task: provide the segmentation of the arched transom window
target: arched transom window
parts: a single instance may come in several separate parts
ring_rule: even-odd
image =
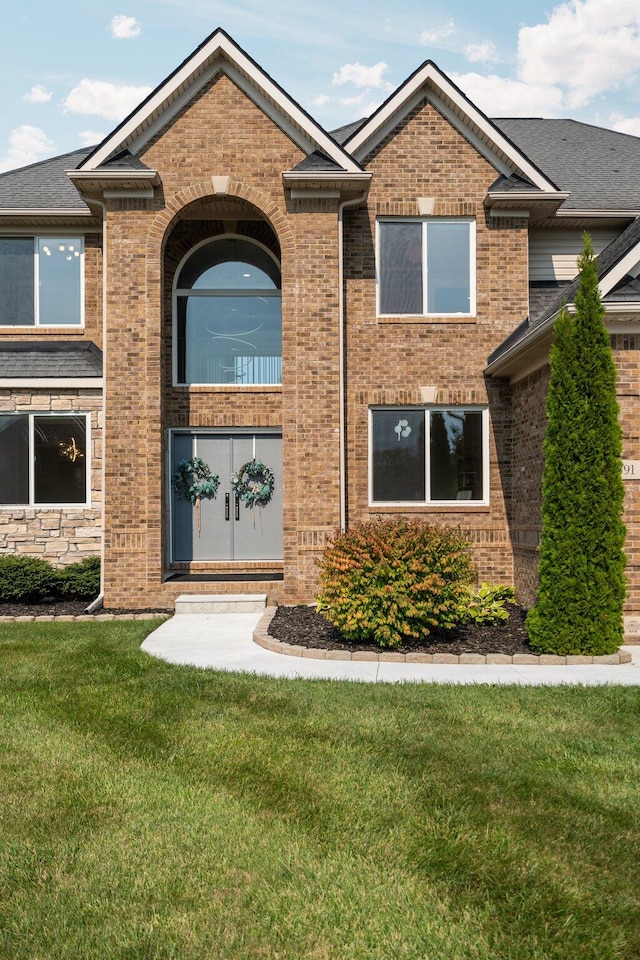
[[[282,353],[281,308],[281,277],[279,263],[267,248],[246,238],[225,236],[201,243],[189,254],[177,273],[175,302],[177,383],[182,384],[230,384],[241,385],[281,383]]]

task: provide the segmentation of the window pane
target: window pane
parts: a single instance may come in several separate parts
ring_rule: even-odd
[[[62,417],[35,416],[34,422],[35,492],[35,502],[39,504],[52,503],[86,503],[86,475],[87,461],[86,438],[86,422],[84,417]]]
[[[424,411],[395,409],[386,411],[378,410],[372,412],[372,429],[373,502],[413,501],[425,502],[425,454]]]
[[[177,283],[177,289],[280,289],[281,283],[279,266],[266,250],[254,243],[238,238],[226,238],[214,240],[198,248],[187,260],[181,270]]]
[[[1,415],[0,420],[0,504],[29,504],[29,441],[28,436],[29,430],[28,415]]]
[[[435,501],[466,500],[483,500],[482,427],[482,413],[478,411],[451,411],[431,411],[430,448],[430,469],[431,499]]]
[[[31,326],[35,325],[34,304],[34,239],[30,238],[0,238],[0,325],[20,325]]]
[[[470,314],[470,224],[465,222],[459,223],[431,221],[427,223],[427,261],[428,313],[457,313]]]
[[[192,296],[178,298],[179,368],[180,382],[246,384],[280,383],[282,358],[281,297],[243,296]]]
[[[380,222],[379,227],[379,250],[380,254],[379,275],[380,297],[380,314],[402,314],[421,315],[423,310],[422,263],[422,222]]]
[[[39,286],[39,324],[44,325],[80,325],[82,316],[81,309],[81,263],[82,241],[78,239],[48,239],[38,240]]]

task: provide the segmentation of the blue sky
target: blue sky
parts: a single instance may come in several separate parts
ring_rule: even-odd
[[[636,0],[572,0],[552,6],[539,0],[523,0],[517,6],[500,0],[435,2],[362,0],[321,0],[312,4],[280,0],[125,0],[123,4],[94,0],[53,4],[39,0],[21,0],[3,19],[0,66],[3,94],[0,116],[0,172],[99,141],[219,25],[328,130],[368,114],[425,59],[433,59],[488,116],[566,116],[640,136],[640,6]]]

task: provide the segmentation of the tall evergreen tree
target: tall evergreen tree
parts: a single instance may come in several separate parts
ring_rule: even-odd
[[[527,626],[533,648],[545,653],[599,655],[615,652],[623,640],[623,604],[625,593],[624,525],[622,519],[624,492],[621,470],[622,437],[616,398],[616,373],[599,292],[596,260],[590,238],[586,234],[584,250],[579,260],[580,282],[575,299],[575,315],[563,309],[557,320],[551,355],[551,376],[546,406],[548,425],[544,448],[545,459],[542,488],[542,533],[540,549],[538,601],[527,617]]]

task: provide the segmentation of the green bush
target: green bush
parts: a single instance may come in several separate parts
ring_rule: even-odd
[[[358,642],[373,640],[382,647],[398,647],[405,638],[418,638],[429,633],[431,627],[449,627],[458,622],[460,601],[466,586],[473,577],[468,544],[459,532],[445,527],[433,527],[398,517],[390,520],[374,520],[358,525],[332,539],[319,563],[321,591],[318,600],[318,610],[350,640]]]
[[[616,371],[598,287],[598,263],[589,238],[585,235],[585,250],[579,260],[580,284],[575,297],[575,315],[562,310],[556,322],[550,361],[550,382],[546,405],[548,424],[544,450],[538,598],[525,620],[531,645],[537,652],[555,654],[601,655],[615,652],[624,639],[623,610],[625,595],[625,528],[623,523],[624,489],[621,473],[622,437],[616,393]]]
[[[477,625],[486,624],[495,624],[508,618],[509,614],[505,606],[507,602],[514,600],[515,594],[513,587],[500,585],[490,586],[488,582],[483,582],[479,588],[467,588],[461,600],[460,609],[460,619],[464,622],[472,622]]]
[[[90,600],[98,595],[100,588],[100,558],[89,558],[56,570],[47,560],[26,556],[0,555],[0,602],[28,603],[35,604],[63,599],[70,600]]]
[[[71,600],[92,600],[100,593],[100,570],[101,566],[99,557],[92,557],[68,565],[56,571],[58,584],[58,591],[60,596]]]
[[[56,594],[56,573],[48,562],[42,559],[25,556],[6,555],[0,557],[0,601],[7,602],[37,603],[53,599]]]

